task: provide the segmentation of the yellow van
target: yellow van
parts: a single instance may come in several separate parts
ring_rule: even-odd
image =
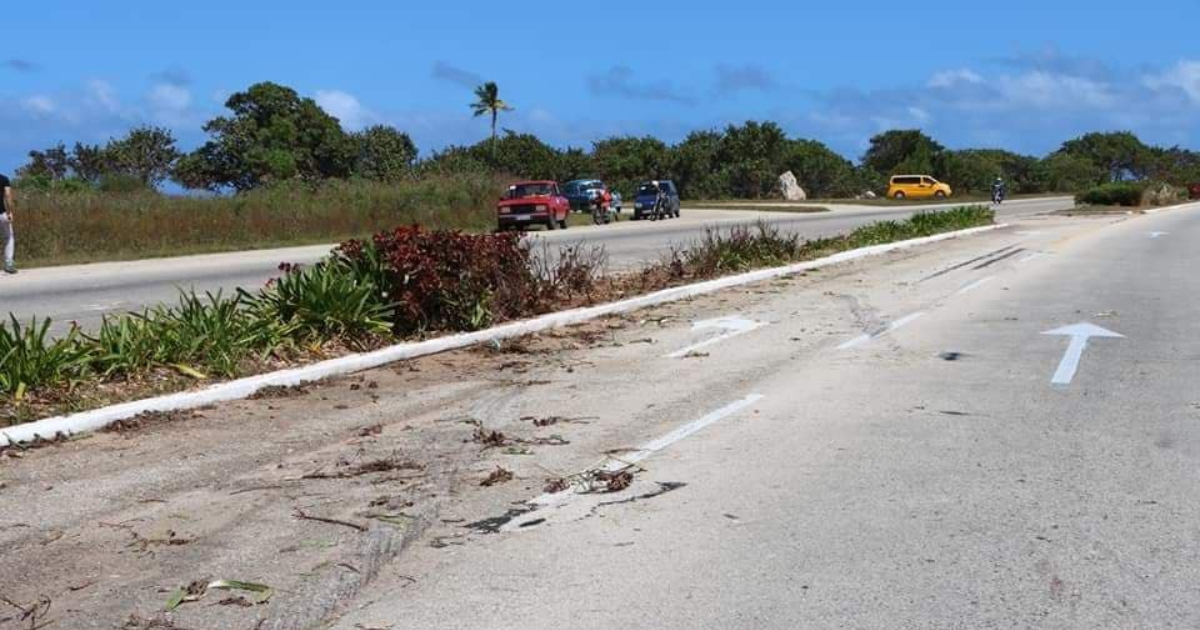
[[[894,199],[942,198],[949,197],[953,194],[950,186],[926,175],[894,175],[890,180],[887,196]]]

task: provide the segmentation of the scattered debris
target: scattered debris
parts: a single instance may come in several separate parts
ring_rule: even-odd
[[[255,594],[249,605],[257,605],[266,603],[273,594],[273,590],[270,586],[263,584],[233,580],[218,580],[212,581],[198,580],[190,583],[173,591],[166,604],[166,610],[170,612],[175,610],[184,603],[199,601],[211,590],[238,591],[245,591]]]
[[[4,596],[0,596],[0,602],[14,608],[20,612],[19,620],[28,624],[28,630],[39,630],[54,623],[54,621],[44,619],[48,614],[52,606],[52,601],[49,597],[41,596],[38,600],[24,605],[19,604]]]
[[[151,425],[177,422],[192,419],[200,418],[204,416],[192,410],[176,410],[172,411],[153,411],[145,412],[133,417],[116,421],[101,429],[103,432],[116,433],[122,434],[141,430]]]
[[[471,439],[476,443],[482,444],[486,448],[497,448],[506,446],[509,443],[506,437],[502,432],[496,431],[489,431],[478,425]]]
[[[556,478],[553,478],[548,481],[544,488],[544,492],[550,494],[556,494],[565,491],[571,487],[571,483],[567,479],[560,477]]]
[[[168,530],[165,537],[155,538],[148,538],[144,537],[133,529],[129,529],[129,533],[134,539],[125,546],[128,548],[136,548],[138,553],[149,553],[152,547],[165,546],[181,546],[189,544],[195,541],[192,539],[179,537],[174,530]]]
[[[267,386],[259,390],[254,394],[249,397],[249,400],[258,400],[288,398],[309,394],[307,386],[303,384],[290,386]]]
[[[480,484],[483,487],[490,487],[511,481],[514,477],[513,473],[510,471],[501,467],[498,467],[488,475]]]
[[[317,471],[303,475],[300,479],[344,479],[357,477],[370,474],[408,470],[423,471],[425,466],[409,461],[396,458],[396,456],[370,461],[353,466],[345,470],[334,472]]]
[[[706,358],[710,356],[710,353],[707,352],[691,351],[681,357],[685,359],[696,358]]]
[[[965,356],[963,353],[953,351],[943,352],[944,353],[939,354],[939,358],[943,360],[952,362],[957,361]]]
[[[605,469],[592,469],[567,477],[550,479],[545,487],[545,493],[558,493],[574,487],[578,488],[578,492],[582,494],[598,492],[611,493],[619,492],[628,488],[634,480],[634,465],[627,465],[621,468],[613,470]]]
[[[382,424],[375,424],[373,425],[361,428],[356,433],[356,437],[367,437],[378,436],[382,434],[383,428]]]
[[[593,420],[599,420],[599,416],[585,416],[575,417],[553,416],[542,417],[532,416],[525,416],[520,418],[521,421],[527,421],[532,422],[535,427],[546,427],[561,423],[572,423],[587,424]]]
[[[363,525],[347,521],[323,517],[309,515],[302,510],[298,508],[294,511],[294,516],[299,519],[304,520],[326,523],[327,524],[338,525],[351,528],[362,533],[367,532],[369,528]]]

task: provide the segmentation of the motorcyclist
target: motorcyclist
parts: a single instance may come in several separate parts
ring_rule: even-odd
[[[660,216],[665,218],[669,210],[669,198],[664,187],[658,181],[654,181],[653,184],[657,191],[655,204],[656,216]]]
[[[595,205],[595,213],[594,217],[597,223],[602,222],[607,223],[609,219],[609,214],[611,209],[612,195],[609,189],[606,186],[601,188],[597,191],[593,202]]]
[[[1000,203],[1006,198],[1006,185],[1001,177],[997,177],[992,186],[992,198],[994,203]]]

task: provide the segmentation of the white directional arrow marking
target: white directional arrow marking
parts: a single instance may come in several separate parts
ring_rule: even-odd
[[[1068,385],[1072,382],[1089,339],[1093,337],[1102,338],[1123,338],[1124,336],[1087,322],[1082,322],[1077,324],[1048,331],[1041,333],[1045,335],[1066,336],[1070,337],[1070,343],[1051,381],[1054,385]]]
[[[694,322],[692,329],[693,333],[699,331],[711,329],[721,329],[727,331],[725,333],[666,355],[666,358],[679,358],[697,350],[754,330],[766,325],[765,323],[734,316]]]
[[[1151,239],[1157,239],[1163,236],[1169,235],[1171,233],[1167,232],[1156,231],[1148,233]]]

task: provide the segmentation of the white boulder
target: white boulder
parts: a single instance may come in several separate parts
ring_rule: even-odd
[[[783,198],[788,201],[802,201],[807,200],[807,194],[800,185],[794,173],[788,171],[779,176],[779,188]]]

